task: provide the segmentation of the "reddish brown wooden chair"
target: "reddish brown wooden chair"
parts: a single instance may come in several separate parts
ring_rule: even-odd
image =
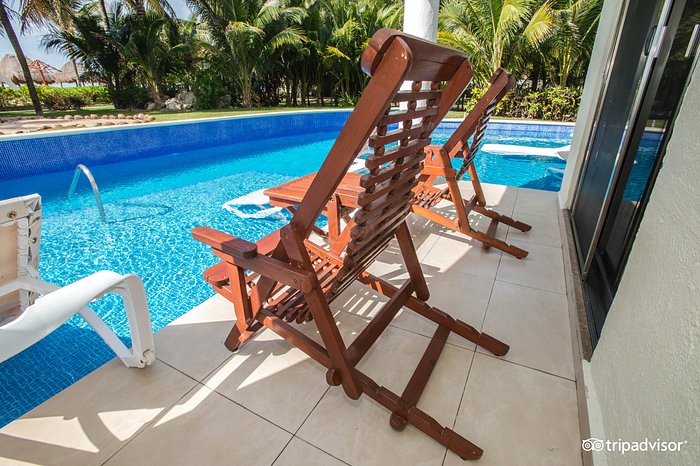
[[[427,146],[426,151],[426,158],[412,207],[413,211],[430,220],[479,240],[485,248],[494,247],[520,259],[527,256],[529,252],[509,244],[495,237],[498,224],[502,223],[525,232],[530,230],[531,226],[487,208],[484,193],[474,163],[477,152],[485,134],[487,125],[498,104],[515,83],[515,78],[500,67],[491,78],[489,88],[443,146]],[[473,211],[492,219],[486,232],[480,231],[472,227],[468,215]],[[468,171],[475,194],[467,202],[462,198],[458,183]],[[456,218],[452,218],[432,209],[443,199],[451,200],[455,207]],[[444,177],[447,184],[446,188],[439,188],[433,185],[439,177]],[[452,165],[452,158],[463,158],[462,164],[459,170],[455,170]]]
[[[497,105],[514,84],[514,78],[503,69],[498,69],[491,78],[489,88],[443,146],[430,145],[425,148],[426,156],[412,202],[412,210],[425,218],[479,240],[485,248],[494,247],[519,258],[527,257],[528,252],[513,245],[509,245],[495,236],[498,224],[502,223],[523,231],[529,231],[531,226],[487,208],[484,193],[474,164],[474,160],[485,133],[487,125]],[[348,239],[349,231],[342,227],[342,218],[347,217],[349,212],[358,207],[357,198],[363,190],[359,183],[361,176],[354,173],[348,173],[343,179],[323,212],[328,218],[328,232],[315,230],[318,234],[328,237],[332,251],[341,251]],[[284,207],[293,213],[316,175],[310,174],[264,191],[273,206]],[[490,218],[491,222],[486,233],[473,228],[468,215],[473,211]],[[475,194],[467,202],[462,198],[458,183],[468,171]],[[451,201],[455,207],[455,218],[435,210],[436,205],[444,199]],[[452,158],[463,158],[460,170],[455,170],[452,165]],[[444,178],[448,186],[440,188],[434,185],[438,178]],[[450,108],[441,108],[437,118],[441,120]]]
[[[506,354],[509,346],[427,304],[429,293],[405,220],[408,214],[430,136],[438,121],[436,116],[453,105],[471,78],[472,68],[464,54],[390,29],[382,29],[374,35],[362,57],[362,67],[371,79],[315,178],[310,183],[289,224],[255,244],[206,227],[196,227],[192,233],[196,239],[209,245],[222,261],[205,272],[205,277],[215,290],[233,302],[237,320],[226,342],[228,349],[235,350],[265,325],[327,368],[326,382],[332,385],[341,385],[350,398],[357,399],[364,393],[392,412],[390,425],[400,431],[409,423],[465,459],[480,458],[482,450],[450,429],[443,426],[416,406],[450,332],[454,332],[497,355]],[[355,367],[403,306],[439,325],[405,390],[400,396],[379,385]],[[351,219],[348,241],[340,252],[335,253],[308,239],[316,220],[333,196],[351,164],[368,139],[373,152],[366,160],[367,174],[360,176],[361,193],[356,197],[358,206]],[[388,302],[348,347],[343,342],[329,304],[355,280],[389,297]],[[409,277],[402,286],[397,287],[365,271],[393,238],[397,239]],[[305,335],[293,324],[314,320],[323,345]],[[393,102],[407,102],[407,110],[391,110]],[[399,91],[403,81],[413,81],[410,91]],[[400,122],[400,129],[388,130],[388,126]],[[428,90],[421,90],[424,82],[430,83]]]

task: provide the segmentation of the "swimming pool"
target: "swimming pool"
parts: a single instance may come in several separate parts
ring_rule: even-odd
[[[280,218],[240,219],[220,207],[226,201],[265,187],[273,186],[318,169],[349,112],[329,111],[225,119],[29,138],[7,138],[0,142],[0,199],[37,192],[42,195],[44,206],[40,269],[43,279],[62,285],[101,269],[140,274],[146,286],[154,330],[161,328],[214,294],[202,278],[202,271],[215,262],[209,248],[191,239],[190,228],[204,224],[252,241],[284,225]],[[81,319],[77,317],[31,348],[0,365],[0,425],[7,424],[112,358],[112,353]],[[546,158],[479,154],[476,163],[483,182],[557,190],[561,180],[547,172],[547,167],[564,168],[564,161]],[[556,148],[570,143],[572,125],[540,125],[493,122],[484,141]],[[88,164],[99,184],[105,206],[108,223],[100,223],[95,201],[84,179],[80,181],[75,197],[65,198],[76,163]],[[117,297],[109,297],[93,307],[125,342],[129,340],[125,317]],[[442,122],[433,139],[437,144],[445,141],[458,122]]]

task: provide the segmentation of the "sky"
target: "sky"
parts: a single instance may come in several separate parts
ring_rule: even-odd
[[[59,68],[65,64],[68,60],[64,55],[56,52],[47,52],[41,46],[41,40],[46,31],[42,29],[35,29],[20,36],[20,26],[15,20],[15,33],[18,34],[20,44],[26,56],[30,59],[38,59],[43,61],[54,67]],[[191,13],[184,0],[168,0],[179,18],[189,19]],[[14,51],[9,41],[4,35],[4,30],[0,40],[0,58],[6,54],[14,54]],[[7,0],[6,3],[14,10],[19,3],[19,0]]]

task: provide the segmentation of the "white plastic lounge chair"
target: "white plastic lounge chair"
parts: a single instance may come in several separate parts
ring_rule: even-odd
[[[135,275],[121,275],[111,271],[100,271],[62,288],[41,280],[38,273],[41,217],[41,199],[38,194],[0,201],[0,363],[19,353],[48,335],[76,314],[80,314],[92,327],[127,367],[143,367],[155,361],[154,341],[143,282]],[[128,320],[133,347],[129,350],[100,318],[88,307],[89,303],[101,297],[107,293],[115,293],[122,296]]]

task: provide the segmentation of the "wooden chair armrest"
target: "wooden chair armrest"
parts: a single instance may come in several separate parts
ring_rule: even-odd
[[[208,227],[201,226],[193,229],[191,233],[193,238],[210,246],[228,255],[242,259],[248,259],[256,257],[258,252],[256,244],[247,241]]]
[[[276,281],[304,292],[310,292],[317,286],[318,282],[315,273],[294,267],[287,263],[263,254],[258,254],[257,245],[253,243],[234,237],[223,232],[206,227],[197,227],[192,230],[192,234],[195,239],[211,246],[215,255],[226,261],[246,270],[251,270]],[[265,238],[272,238],[260,246],[267,247],[267,243],[271,244],[274,233]]]

